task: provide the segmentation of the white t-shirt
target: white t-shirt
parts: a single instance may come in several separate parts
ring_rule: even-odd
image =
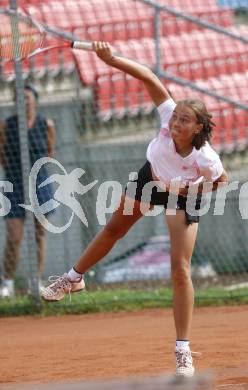
[[[170,185],[172,181],[180,181],[186,185],[205,181],[212,182],[219,178],[223,172],[223,166],[218,155],[209,144],[207,141],[198,151],[194,146],[192,152],[184,158],[177,153],[173,139],[171,138],[168,124],[176,105],[173,99],[168,99],[157,108],[160,115],[161,123],[161,127],[158,136],[151,141],[147,150],[147,158],[150,163],[157,178],[167,185]]]

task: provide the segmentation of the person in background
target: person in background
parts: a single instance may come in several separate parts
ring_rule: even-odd
[[[18,126],[18,117],[16,114],[7,118],[4,123],[0,123],[0,161],[5,173],[5,179],[13,184],[13,192],[5,193],[11,203],[11,211],[5,216],[6,226],[6,242],[4,251],[3,268],[2,285],[0,289],[0,297],[9,297],[13,296],[15,291],[14,286],[16,271],[20,258],[20,249],[23,237],[26,211],[18,205],[25,203],[24,198],[23,177],[21,159],[20,136]],[[38,92],[32,84],[25,84],[24,89],[24,94],[28,135],[28,142],[30,162],[30,169],[38,159],[48,156],[52,157],[54,154],[56,135],[55,127],[53,121],[44,117],[37,112]],[[35,234],[37,246],[38,267],[40,283],[45,261],[46,230],[35,217]],[[42,204],[53,198],[53,189],[52,185],[48,185],[41,188],[37,188],[49,175],[46,167],[44,165],[38,175],[36,185],[36,191],[39,203]]]

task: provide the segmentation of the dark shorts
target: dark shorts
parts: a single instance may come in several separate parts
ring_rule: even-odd
[[[190,214],[186,211],[186,204],[188,211],[189,205],[189,200],[184,196],[171,194],[167,191],[163,191],[155,185],[152,187],[147,188],[147,191],[143,191],[145,185],[153,180],[150,163],[147,161],[143,167],[139,170],[137,179],[132,181],[125,190],[125,193],[130,197],[136,200],[148,203],[152,205],[160,205],[167,209],[185,210],[186,220],[186,224],[199,223],[199,216]],[[202,198],[200,194],[196,197],[192,198],[192,206],[194,210],[199,210],[201,205]],[[133,190],[134,186],[132,186],[132,183],[136,183],[136,191]],[[170,204],[168,206],[168,199]],[[169,199],[170,194],[170,201]]]

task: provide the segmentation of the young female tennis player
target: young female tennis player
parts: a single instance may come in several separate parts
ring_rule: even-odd
[[[122,197],[119,206],[108,223],[89,245],[73,268],[43,290],[42,297],[47,301],[60,301],[66,293],[80,291],[85,287],[82,275],[105,256],[119,239],[124,236],[135,223],[142,217],[144,212],[156,205],[164,205],[165,211],[170,197],[169,187],[175,179],[180,179],[181,183],[175,207],[175,213],[165,213],[171,241],[171,261],[173,292],[173,306],[177,340],[175,349],[176,359],[176,374],[190,377],[194,374],[194,370],[189,344],[189,340],[193,309],[194,293],[191,279],[190,264],[197,233],[199,217],[190,215],[187,208],[187,193],[189,189],[189,183],[199,183],[198,194],[202,194],[204,181],[213,183],[212,190],[216,190],[219,183],[227,181],[227,175],[218,156],[208,143],[211,136],[212,128],[211,116],[202,102],[197,100],[185,100],[175,103],[163,85],[153,72],[146,67],[128,59],[115,55],[107,42],[94,42],[94,49],[99,58],[109,65],[123,71],[140,80],[144,85],[158,109],[161,120],[161,128],[157,137],[150,142],[147,151],[147,161],[138,173],[136,194],[131,195],[128,187]],[[159,181],[159,187],[154,184],[149,201],[145,203],[142,191],[150,181]],[[201,199],[199,195],[196,201],[196,209],[200,208]],[[133,207],[133,212],[124,213],[128,206]]]

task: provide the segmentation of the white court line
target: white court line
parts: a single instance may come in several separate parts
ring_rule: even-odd
[[[241,386],[247,385],[247,381],[246,383],[234,384],[235,383],[230,384],[226,384],[218,385],[217,388],[222,388],[225,387],[223,388],[234,386],[236,387]]]

